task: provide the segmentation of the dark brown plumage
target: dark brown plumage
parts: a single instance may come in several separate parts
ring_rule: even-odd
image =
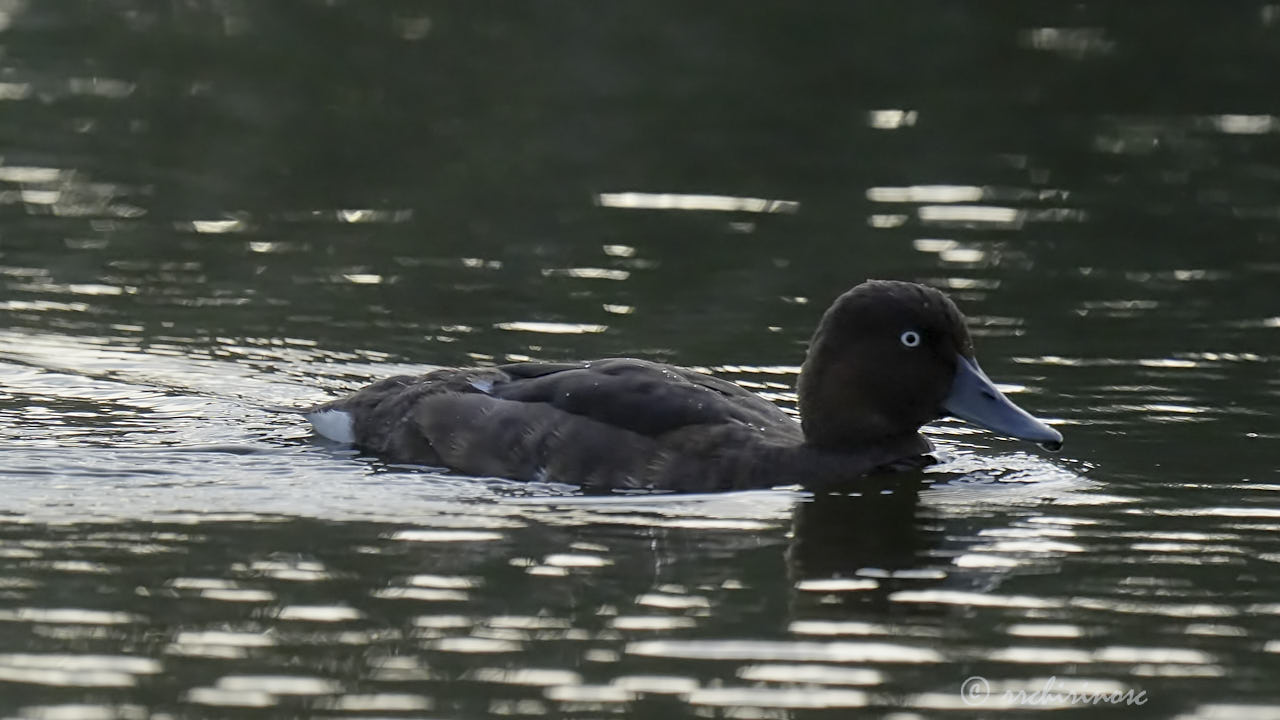
[[[1061,436],[1008,403],[977,369],[962,315],[940,291],[910,283],[871,280],[843,294],[825,313],[815,334],[798,383],[802,424],[757,395],[733,383],[687,369],[629,358],[573,363],[520,363],[484,368],[441,369],[418,377],[402,376],[380,381],[344,398],[304,411],[322,432],[394,461],[447,467],[470,475],[573,483],[589,488],[711,491],[793,484],[824,486],[851,480],[879,468],[921,466],[932,446],[918,431],[921,425],[950,411],[973,420],[974,413],[1021,413],[1000,423],[981,416],[977,421],[1007,433],[1048,443],[1059,442]],[[969,388],[981,404],[1003,402],[1002,406],[965,412],[946,407],[962,383],[985,382],[987,387]]]

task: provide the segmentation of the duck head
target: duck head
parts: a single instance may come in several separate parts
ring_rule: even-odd
[[[849,450],[893,441],[918,432],[920,425],[949,414],[1001,435],[1036,442],[1053,451],[1060,448],[1063,435],[1010,402],[985,375],[974,358],[972,342],[962,314],[950,299],[936,289],[908,282],[868,281],[841,295],[825,313],[815,333],[799,378],[798,393],[806,444],[830,450]]]

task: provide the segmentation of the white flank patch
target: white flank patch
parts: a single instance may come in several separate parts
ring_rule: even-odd
[[[471,386],[482,393],[489,394],[492,390],[494,384],[492,380],[488,379],[475,379],[468,382]]]
[[[331,409],[304,415],[312,424],[316,432],[327,438],[338,442],[351,444],[355,442],[354,426],[351,414],[345,411]]]

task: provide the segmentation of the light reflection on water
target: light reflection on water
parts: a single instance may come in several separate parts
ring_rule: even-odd
[[[486,709],[550,713],[644,706],[652,697],[673,696],[692,707],[858,707],[886,701],[867,688],[908,686],[891,667],[960,661],[934,648],[935,628],[867,625],[853,639],[816,630],[827,608],[881,601],[906,608],[948,602],[1002,611],[1040,609],[991,594],[927,588],[953,583],[994,585],[1002,575],[1055,562],[1065,546],[968,535],[957,520],[1094,490],[1078,475],[1025,454],[983,458],[957,443],[951,461],[931,471],[941,480],[917,499],[910,485],[867,492],[867,503],[900,497],[878,521],[908,527],[918,505],[943,526],[923,534],[944,553],[921,568],[900,567],[911,556],[862,554],[834,563],[826,539],[810,538],[810,509],[835,501],[788,490],[701,496],[578,497],[570,487],[467,479],[389,468],[315,441],[292,419],[256,407],[314,396],[391,372],[422,368],[359,360],[361,353],[329,354],[308,343],[238,341],[209,353],[154,352],[134,345],[25,333],[10,335],[5,358],[8,427],[23,427],[23,442],[5,450],[6,508],[20,523],[5,526],[0,549],[9,601],[0,622],[20,631],[36,651],[75,638],[106,649],[160,622],[162,642],[140,656],[29,653],[7,656],[0,681],[28,688],[139,688],[155,675],[183,678],[169,700],[206,708],[326,708],[350,713],[411,712],[470,703],[459,687],[495,687]],[[748,592],[789,610],[791,639],[743,641],[724,635],[718,614]],[[683,548],[790,557],[792,599],[772,580],[743,574],[752,563],[686,575]],[[300,516],[356,522],[350,556],[308,551]],[[285,668],[278,658],[302,648],[311,656],[339,657],[350,649],[370,658],[359,686],[323,670],[329,661]],[[794,366],[717,366],[793,403],[788,386]],[[43,593],[70,585],[87,588],[80,603],[50,605]],[[704,683],[702,665],[723,666],[747,685]],[[54,713],[43,701],[40,691],[25,691],[28,714]],[[1015,494],[973,491],[993,484],[1028,489]],[[40,402],[55,408],[45,426],[32,411]],[[126,592],[101,594],[119,582],[141,582]],[[540,539],[547,533],[568,533],[572,541]],[[590,586],[593,600],[569,599]],[[183,607],[182,620],[162,620]],[[52,459],[43,446],[64,448]]]
[[[391,467],[314,439],[295,419],[260,408],[316,400],[389,374],[428,370],[373,350],[331,351],[306,338],[228,337],[207,345],[181,336],[143,343],[133,331],[84,337],[10,329],[2,337],[5,510],[13,521],[0,527],[1,623],[22,638],[0,662],[0,681],[19,688],[24,716],[74,714],[57,690],[138,692],[148,702],[229,711],[253,708],[369,715],[439,711],[537,715],[643,711],[665,698],[694,710],[753,707],[757,713],[887,706],[926,713],[967,710],[954,686],[975,671],[992,681],[992,708],[1016,710],[1000,692],[1041,686],[1050,675],[1067,675],[1074,688],[1176,692],[1178,683],[1230,677],[1239,663],[1273,662],[1271,645],[1230,646],[1266,635],[1275,606],[1247,593],[1235,601],[1173,579],[1179,566],[1244,573],[1275,522],[1266,484],[1241,484],[1237,505],[1154,507],[1138,488],[1095,479],[1096,464],[1067,456],[1052,461],[950,420],[927,429],[947,458],[916,481],[878,485],[847,496],[819,497],[788,489],[703,496],[581,497],[569,486],[460,478],[421,469]],[[1264,365],[1270,356],[1243,352],[1173,351],[1166,356],[1026,355],[1007,362],[1005,390],[1057,406],[1071,428],[1136,427],[1178,416],[1252,417],[1246,410],[1216,407],[1196,387],[1233,368]],[[719,364],[705,369],[735,379],[794,412],[794,364]],[[1133,377],[1078,375],[1075,390],[1088,406],[1046,396],[1042,373],[1114,373],[1117,368]],[[529,320],[489,326],[516,335],[581,333],[579,325]],[[1023,317],[975,314],[975,329],[1026,327]],[[142,705],[92,705],[94,716],[131,717]],[[743,638],[750,618],[767,618],[773,629]],[[316,546],[310,538],[338,532],[341,542]],[[441,330],[475,337],[479,324]],[[1010,336],[975,332],[985,344]],[[1070,587],[1042,578],[1078,577]],[[1141,513],[1144,529],[1125,529]]]
[[[1279,13],[1273,3],[1237,10],[1173,3],[1158,33],[1144,9],[1083,3],[1061,11],[956,8],[898,18],[859,5],[703,18],[700,10],[588,5],[552,15],[462,5],[388,11],[364,3],[87,5],[0,1],[5,152],[0,165],[0,716],[89,720],[170,716],[711,717],[841,717],[864,708],[913,716],[1028,713],[1004,691],[1148,692],[1150,704],[1118,713],[1195,718],[1280,718],[1277,562],[1276,381],[1276,114],[1269,109]],[[263,408],[317,401],[383,376],[463,363],[635,355],[710,369],[795,412],[794,380],[812,324],[830,297],[867,276],[913,278],[948,290],[968,313],[984,367],[1024,404],[1068,434],[1066,453],[1052,458],[950,420],[926,428],[948,458],[922,475],[823,497],[789,489],[706,496],[583,497],[571,486],[469,478],[387,464],[317,440],[295,419]],[[989,680],[992,694],[977,711],[958,691],[975,674]]]
[[[134,687],[146,676],[203,677],[182,691],[179,701],[209,707],[292,707],[306,697],[321,700],[320,707],[368,712],[453,707],[470,696],[460,689],[476,682],[490,687],[490,702],[524,703],[547,712],[567,712],[577,704],[624,705],[671,693],[691,705],[802,708],[900,704],[902,689],[916,687],[905,706],[920,709],[950,707],[955,698],[904,669],[924,665],[981,664],[1001,688],[1041,683],[1036,668],[1066,664],[1078,667],[1072,681],[1094,687],[1142,684],[1111,679],[1116,671],[1138,678],[1207,677],[1222,673],[1214,653],[1169,647],[1108,645],[1094,650],[1060,644],[1082,636],[1078,625],[1053,624],[1054,613],[1066,613],[1066,600],[952,590],[895,590],[886,599],[903,607],[893,624],[792,622],[793,639],[737,641],[716,631],[726,594],[754,593],[767,603],[777,602],[763,580],[741,576],[746,566],[730,568],[722,578],[693,577],[696,588],[669,582],[681,577],[678,555],[666,555],[671,569],[638,579],[635,566],[613,569],[608,564],[559,561],[569,574],[527,576],[548,588],[536,593],[525,583],[524,616],[512,616],[509,590],[519,585],[503,552],[477,554],[476,538],[417,537],[408,557],[398,537],[343,531],[376,567],[348,566],[338,571],[317,560],[230,562],[241,553],[297,553],[314,528],[276,533],[270,524],[245,527],[255,537],[228,556],[207,542],[212,536],[232,540],[217,521],[198,524],[199,535],[153,528],[130,536],[85,526],[57,529],[43,547],[7,530],[6,548],[27,548],[37,556],[135,553],[145,542],[163,552],[151,551],[157,578],[186,566],[223,575],[198,581],[189,577],[138,587],[152,607],[146,615],[84,610],[19,614],[6,619],[32,635],[35,644],[54,642],[71,626],[142,627],[180,607],[199,613],[172,628],[158,658],[27,653],[4,657],[0,675],[8,682],[47,687]],[[405,586],[465,588],[469,593],[431,596],[406,596],[375,591],[361,599],[343,589],[420,567],[475,569],[493,562],[510,567],[500,586],[488,591],[485,580],[447,575],[399,575]],[[909,608],[940,604],[964,608],[1029,643],[987,650],[974,632]],[[283,654],[300,651],[336,659],[347,654],[348,647],[366,657],[359,688],[335,674],[279,666]],[[38,576],[40,583],[83,576],[86,566],[43,566],[30,557],[7,556],[6,577]],[[308,598],[344,598],[332,605],[274,605],[299,582],[308,583]],[[1123,608],[1147,621],[1206,616],[1170,608]],[[493,665],[494,659],[526,656],[563,657],[564,666]],[[723,666],[749,685],[702,685],[708,666]],[[1124,606],[1078,603],[1091,614],[1087,627],[1106,628],[1108,614]],[[260,594],[251,598],[207,594],[211,588],[228,589],[232,578]],[[792,605],[791,616],[822,615],[822,600]],[[662,618],[684,622],[618,624],[620,616]],[[706,634],[685,639],[648,639],[654,632]],[[587,598],[555,600],[563,582]],[[94,603],[128,601],[93,592]],[[612,543],[635,543],[630,531],[614,537]],[[461,562],[448,547],[465,541]],[[38,595],[40,586],[18,589],[19,594]],[[528,545],[523,542],[504,542],[503,551]],[[501,609],[489,616],[477,611],[497,604]],[[1264,609],[1235,614],[1243,622]],[[665,659],[662,666],[646,665],[645,658]],[[680,544],[678,535],[653,539]],[[245,615],[245,604],[266,610]],[[898,584],[935,583],[903,578]],[[1040,623],[1008,622],[1031,616]],[[245,673],[245,662],[264,671]]]
[[[579,497],[568,487],[464,479],[389,468],[313,441],[293,419],[254,408],[417,368],[328,354],[308,343],[239,343],[203,357],[24,333],[6,352],[6,392],[23,400],[4,411],[29,437],[5,451],[6,509],[21,521],[1,527],[6,603],[0,622],[28,638],[25,652],[0,657],[0,681],[21,688],[26,715],[57,713],[50,688],[143,688],[158,675],[182,680],[145,696],[202,708],[311,708],[357,715],[469,708],[480,712],[549,714],[636,709],[665,696],[694,708],[806,709],[886,706],[928,711],[965,709],[950,683],[929,679],[983,670],[997,688],[1033,687],[1054,667],[1071,666],[1079,688],[1143,688],[1175,678],[1221,678],[1227,671],[1221,653],[1172,644],[1178,625],[1206,639],[1239,637],[1204,625],[1227,620],[1248,636],[1255,620],[1271,617],[1264,604],[1209,603],[1177,587],[1160,603],[1086,585],[1071,593],[1017,590],[1030,579],[1064,571],[1064,563],[1107,564],[1106,550],[1167,565],[1182,557],[1240,562],[1251,534],[1243,529],[1126,533],[1115,526],[1135,502],[1081,476],[1076,461],[1050,463],[1032,454],[983,452],[965,434],[933,433],[949,450],[924,491],[895,484],[840,498],[783,490],[703,496]],[[770,639],[740,639],[729,629],[748,595],[788,620]],[[745,380],[789,403],[793,367],[720,365],[715,372]],[[117,409],[130,412],[120,438],[82,437],[72,420],[75,407],[92,408],[80,430]],[[1105,642],[1108,628],[1128,618],[1173,625],[1142,645]],[[1267,520],[1265,513],[1210,508],[1180,513],[1184,520]],[[352,555],[309,546],[308,536],[341,528]],[[130,655],[92,654],[124,646],[145,627],[160,640]],[[354,651],[364,658],[358,684],[328,668]],[[712,571],[686,560],[689,553],[730,553],[739,559]],[[33,430],[59,445],[87,443],[51,461]],[[80,601],[52,605],[45,592],[81,586]],[[29,414],[36,401],[61,407],[46,427]],[[906,546],[876,548],[868,539],[890,528]],[[851,511],[869,525],[833,526],[827,516]],[[945,620],[955,611],[984,618],[969,629]],[[1198,361],[1155,364],[1165,371],[1195,370]],[[55,649],[76,637],[86,652],[63,654]],[[134,705],[95,709],[128,718]],[[285,664],[282,659],[305,649],[306,665]],[[485,688],[482,708],[469,688]],[[103,595],[121,582],[141,584]]]

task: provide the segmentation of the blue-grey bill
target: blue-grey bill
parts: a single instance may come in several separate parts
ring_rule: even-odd
[[[973,360],[959,355],[957,359],[957,369],[950,392],[944,403],[944,408],[947,413],[1001,435],[1034,442],[1051,451],[1056,451],[1061,448],[1063,440],[1061,433],[1034,417],[1011,402],[991,381]]]

